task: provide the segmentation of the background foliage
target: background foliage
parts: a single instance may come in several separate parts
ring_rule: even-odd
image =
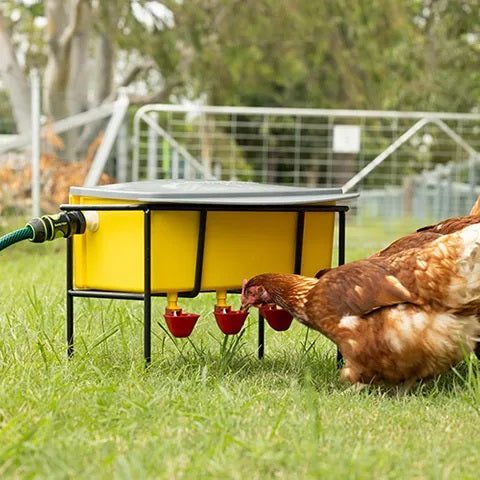
[[[91,0],[71,0],[66,3],[66,18],[70,18],[76,5],[83,2],[88,10],[89,57],[93,59],[98,53],[99,37],[107,40],[113,52],[111,60],[113,73],[111,92],[121,85],[130,85],[134,101],[169,101],[204,98],[207,103],[260,106],[310,106],[328,108],[470,111],[476,109],[479,99],[480,24],[479,20],[480,2],[476,0],[449,2],[445,0],[360,0],[354,3],[343,0],[215,0],[163,1],[117,0],[106,2]],[[22,68],[27,71],[32,67],[44,69],[53,51],[48,49],[47,32],[52,27],[49,15],[52,1],[5,0],[0,7]],[[94,77],[95,62],[88,62],[81,67],[90,71],[90,82]],[[104,98],[90,95],[89,103],[100,103]]]

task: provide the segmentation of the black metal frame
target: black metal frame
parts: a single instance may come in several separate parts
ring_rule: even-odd
[[[257,212],[296,212],[297,216],[294,273],[300,273],[303,250],[303,241],[305,212],[335,212],[339,213],[338,244],[338,265],[345,264],[345,214],[349,210],[349,206],[331,205],[290,205],[274,206],[183,204],[174,204],[144,203],[136,204],[61,205],[61,210],[68,211],[143,211],[144,215],[144,292],[140,293],[97,290],[78,290],[73,287],[73,238],[67,238],[66,261],[66,322],[67,352],[69,357],[73,356],[74,350],[74,297],[86,297],[133,300],[144,300],[144,358],[147,364],[151,362],[151,299],[155,296],[166,296],[166,293],[151,293],[151,212],[159,210],[168,211],[198,211],[200,216],[197,246],[194,286],[192,290],[178,293],[179,297],[195,297],[200,293],[202,277],[207,216],[208,212],[219,211],[244,212],[248,211]],[[265,346],[265,337],[264,319],[259,313],[258,328],[258,358],[263,358]],[[240,293],[240,290],[232,290],[227,293]],[[336,359],[342,359],[339,351]]]

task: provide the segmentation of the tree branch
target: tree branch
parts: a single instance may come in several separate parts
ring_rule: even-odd
[[[64,30],[60,38],[59,42],[62,48],[67,48],[71,42],[73,37],[77,31],[80,23],[82,3],[86,0],[76,0],[76,2],[73,11],[73,16],[69,24]]]
[[[155,62],[151,60],[146,60],[145,62],[138,64],[131,69],[120,84],[121,88],[129,85],[137,78],[137,76],[141,73],[146,71],[155,66]]]
[[[156,103],[163,103],[168,101],[171,94],[176,87],[181,85],[182,81],[175,81],[167,85],[160,91],[154,92],[150,94],[146,95],[129,95],[130,105],[142,105]]]

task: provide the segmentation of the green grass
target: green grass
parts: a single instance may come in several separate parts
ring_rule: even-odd
[[[469,359],[431,383],[418,385],[408,394],[400,397],[395,390],[372,388],[355,393],[339,382],[332,344],[296,323],[282,334],[266,328],[266,357],[260,361],[256,358],[256,315],[251,315],[241,335],[225,339],[216,326],[211,312],[215,296],[209,293],[180,303],[187,310],[203,314],[189,339],[172,340],[161,326],[165,300],[156,297],[153,306],[154,329],[152,366],[146,372],[142,360],[142,302],[75,299],[76,354],[72,362],[66,359],[65,331],[64,241],[59,240],[45,245],[19,244],[0,252],[0,478],[28,479],[299,479],[337,478],[342,479],[440,479],[477,478],[480,467],[480,377],[476,359]],[[360,258],[391,240],[378,228],[349,225],[347,233],[348,259]],[[398,225],[391,235],[410,232],[416,225]],[[238,307],[238,298],[231,297],[233,305]]]
[[[346,239],[346,261],[351,261],[363,258],[381,249],[396,239],[404,235],[412,232],[423,225],[413,220],[409,219],[398,220],[387,224],[384,222],[365,219],[361,221],[356,220],[347,216]]]

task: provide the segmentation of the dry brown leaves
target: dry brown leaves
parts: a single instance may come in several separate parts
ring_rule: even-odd
[[[81,186],[84,182],[94,158],[95,153],[102,140],[100,135],[90,146],[85,158],[81,161],[75,162],[67,162],[52,153],[42,153],[40,160],[41,210],[45,213],[56,213],[60,204],[67,203],[70,186]],[[8,160],[0,166],[0,214],[10,210],[19,213],[28,213],[32,206],[31,189],[32,167],[27,163],[24,167],[18,168],[16,160]],[[115,183],[115,179],[103,172],[99,184]]]

